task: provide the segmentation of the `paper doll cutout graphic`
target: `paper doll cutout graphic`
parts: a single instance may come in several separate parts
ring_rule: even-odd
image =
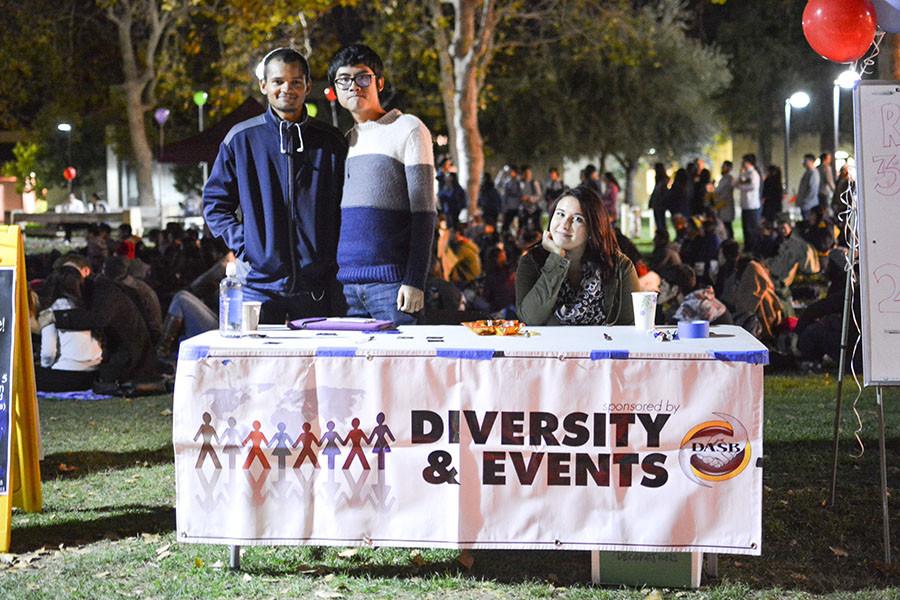
[[[278,457],[278,469],[283,471],[286,467],[286,457],[291,456],[291,451],[290,447],[293,442],[289,434],[285,433],[286,425],[284,422],[278,422],[277,427],[278,431],[273,436],[266,446],[271,448],[273,444],[277,444],[271,455]]]
[[[249,500],[251,505],[257,507],[262,506],[269,497],[269,493],[264,493],[266,481],[271,471],[265,468],[256,478],[249,470],[244,473],[250,491],[249,495],[244,494]]]
[[[203,422],[192,440],[196,442],[202,435],[203,441],[199,455],[195,467],[197,469],[201,469],[207,456],[210,457],[216,469],[221,469],[221,465],[211,442],[214,438],[217,444],[220,441],[216,432],[215,428],[210,425],[213,416],[208,412],[204,412],[202,416]]]
[[[221,441],[224,445],[222,452],[228,456],[228,467],[230,471],[235,468],[237,455],[241,453],[242,449],[242,445],[240,435],[236,428],[236,421],[233,416],[228,418],[228,426],[224,431],[221,437]]]
[[[374,444],[371,452],[377,454],[377,469],[382,472],[385,467],[385,454],[391,452],[391,448],[387,441],[388,437],[392,443],[396,440],[389,427],[384,424],[385,416],[381,411],[376,418],[377,425],[371,432],[368,442],[371,443],[374,439]]]
[[[270,469],[271,467],[262,450],[260,445],[269,443],[266,437],[260,430],[262,424],[257,420],[253,422],[253,429],[242,442],[242,446],[246,446],[249,441],[252,445],[242,469],[249,470],[253,463],[254,459],[258,459],[264,469]]]
[[[213,513],[216,507],[224,501],[227,501],[227,496],[223,493],[217,491],[218,480],[221,476],[222,471],[217,469],[212,472],[212,477],[208,478],[207,473],[201,469],[196,470],[202,494],[195,494],[194,497],[197,504],[200,507],[207,513]]]
[[[324,454],[328,457],[328,470],[334,471],[335,456],[341,454],[341,451],[338,444],[341,440],[339,435],[334,431],[335,425],[333,421],[328,421],[326,425],[328,431],[322,434],[320,441],[320,445],[325,442],[322,452]]]
[[[339,503],[345,506],[353,508],[361,507],[365,505],[367,500],[367,493],[369,488],[366,484],[370,474],[370,470],[365,470],[360,473],[358,477],[348,470],[342,470],[346,485],[344,489],[350,489],[350,495],[342,491],[339,495],[337,499]]]
[[[359,418],[355,418],[350,422],[353,428],[342,442],[343,445],[351,444],[351,449],[349,454],[342,467],[344,470],[349,469],[354,457],[358,457],[362,465],[363,469],[368,470],[370,469],[369,465],[362,450],[362,442],[369,444],[370,440],[366,435],[364,431],[359,428],[360,422]]]
[[[299,435],[291,448],[295,448],[299,445],[302,447],[299,455],[293,466],[294,469],[300,468],[303,464],[308,458],[315,468],[319,468],[315,452],[313,449],[313,444],[321,446],[322,441],[317,438],[311,430],[311,426],[309,422],[303,423],[303,432]]]

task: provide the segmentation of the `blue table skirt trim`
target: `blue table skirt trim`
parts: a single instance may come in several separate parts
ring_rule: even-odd
[[[629,358],[629,352],[626,350],[593,350],[590,354],[590,360],[606,360],[610,359],[617,360],[625,360]]]
[[[710,353],[715,359],[727,362],[745,362],[756,365],[765,365],[769,364],[769,355],[768,350],[754,350],[750,351],[733,351],[729,352],[723,351],[714,351]]]
[[[495,351],[491,349],[472,349],[449,348],[445,349],[438,349],[435,356],[442,358],[464,359],[471,360],[490,360],[495,356]]]
[[[194,361],[204,359],[209,356],[209,347],[205,346],[186,346],[182,345],[179,349],[179,359]]]
[[[321,347],[316,349],[315,356],[318,357],[355,357],[357,354],[357,349],[354,347]]]

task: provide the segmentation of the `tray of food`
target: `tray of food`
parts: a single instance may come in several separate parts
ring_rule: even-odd
[[[478,335],[493,335],[508,336],[521,335],[525,333],[525,323],[515,320],[478,320],[480,321],[463,322],[462,324]]]

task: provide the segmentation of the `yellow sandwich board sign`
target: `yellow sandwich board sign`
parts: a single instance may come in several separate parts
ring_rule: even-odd
[[[23,244],[21,230],[16,226],[0,226],[0,552],[8,552],[11,535],[11,509],[14,504],[29,512],[41,511],[42,499],[39,460],[39,433],[34,368],[28,314],[28,297]]]

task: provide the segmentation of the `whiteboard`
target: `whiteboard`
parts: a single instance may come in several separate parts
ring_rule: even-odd
[[[854,110],[860,245],[860,270],[864,380],[866,385],[900,385],[900,82],[878,81],[862,81],[854,92]]]

